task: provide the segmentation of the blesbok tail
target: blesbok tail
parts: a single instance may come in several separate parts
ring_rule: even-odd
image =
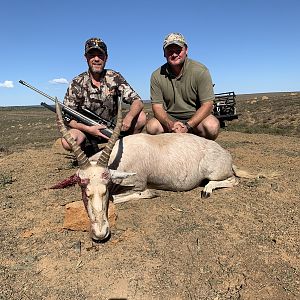
[[[256,174],[252,174],[245,170],[239,169],[237,166],[233,165],[233,169],[235,176],[239,177],[240,178],[255,179],[262,178],[266,178],[270,179],[279,177],[281,174],[277,172],[273,171],[268,171],[264,173]]]

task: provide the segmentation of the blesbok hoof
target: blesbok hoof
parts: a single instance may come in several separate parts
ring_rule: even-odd
[[[201,198],[206,198],[210,197],[211,193],[205,192],[206,191],[201,191]]]

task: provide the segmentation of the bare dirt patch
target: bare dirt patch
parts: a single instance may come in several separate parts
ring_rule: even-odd
[[[134,201],[116,205],[118,217],[109,242],[93,246],[87,232],[63,230],[64,210],[66,204],[80,199],[80,188],[74,187],[64,190],[48,190],[51,185],[75,172],[71,156],[53,144],[59,134],[53,132],[43,135],[45,128],[39,122],[25,121],[37,125],[28,126],[27,132],[32,132],[22,144],[12,143],[3,144],[0,158],[1,224],[0,234],[1,244],[0,269],[0,299],[206,299],[300,299],[299,197],[300,151],[299,138],[292,133],[288,136],[264,134],[252,134],[223,130],[217,141],[231,152],[237,166],[259,176],[253,179],[241,179],[239,185],[232,189],[222,189],[215,191],[209,199],[200,199],[201,187],[189,192],[160,192],[160,196],[154,199]],[[17,130],[9,129],[4,137],[5,142],[18,135]],[[44,111],[38,110],[32,118],[45,118]],[[49,119],[48,126],[55,128],[54,119]],[[39,144],[34,146],[34,139],[41,136]],[[23,118],[18,114],[13,118],[22,122]],[[1,126],[2,135],[6,132]]]

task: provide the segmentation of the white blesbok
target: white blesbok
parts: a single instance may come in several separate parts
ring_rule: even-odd
[[[91,222],[91,237],[95,240],[102,240],[107,238],[110,232],[107,218],[108,200],[112,196],[115,203],[118,203],[134,199],[154,198],[156,189],[178,191],[186,191],[198,187],[203,180],[209,180],[202,192],[201,197],[208,197],[215,188],[232,187],[238,182],[233,170],[232,159],[231,155],[217,143],[192,134],[177,134],[169,133],[157,135],[139,134],[131,135],[118,140],[122,124],[121,103],[119,107],[117,124],[112,135],[104,149],[89,159],[69,134],[63,122],[59,105],[56,104],[59,131],[68,142],[78,161],[79,169],[76,174],[56,185],[52,188],[61,188],[78,183],[82,190],[82,198]]]

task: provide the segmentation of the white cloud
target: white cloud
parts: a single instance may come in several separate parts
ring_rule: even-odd
[[[0,87],[7,88],[13,88],[14,86],[13,81],[10,81],[6,80],[2,83],[0,83]]]
[[[67,79],[63,78],[59,78],[55,79],[48,81],[52,84],[67,84],[69,83]]]

